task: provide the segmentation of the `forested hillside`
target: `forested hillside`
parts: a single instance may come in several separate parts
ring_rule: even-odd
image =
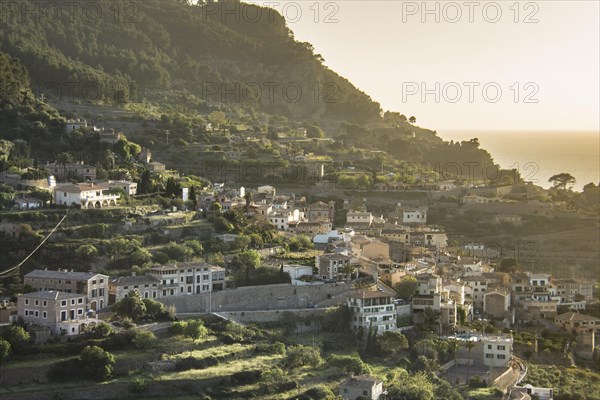
[[[416,126],[415,121],[397,112],[382,113],[379,104],[323,64],[322,56],[315,53],[311,44],[296,41],[284,18],[274,10],[230,0],[194,6],[180,0],[149,0],[142,2],[99,0],[78,2],[75,9],[69,2],[35,1],[23,0],[15,10],[5,13],[0,31],[0,48],[3,73],[2,138],[10,140],[21,139],[28,142],[35,158],[52,161],[60,151],[78,152],[77,160],[105,164],[112,162],[104,152],[106,146],[89,144],[91,137],[63,134],[64,119],[46,103],[55,105],[57,100],[73,104],[84,102],[100,106],[107,105],[125,106],[137,110],[157,106],[155,116],[141,115],[145,119],[161,119],[159,124],[147,125],[143,132],[129,132],[139,143],[152,148],[164,138],[164,131],[169,130],[174,144],[220,144],[229,141],[220,133],[210,135],[203,131],[203,122],[214,108],[228,112],[222,124],[227,123],[230,131],[241,123],[270,134],[296,126],[320,123],[326,133],[344,146],[385,152],[395,160],[424,163],[430,166],[452,163],[479,163],[474,176],[483,178],[483,167],[493,162],[490,154],[479,147],[477,140],[460,143],[443,142],[433,131]],[[344,148],[334,143],[330,152],[334,158]],[[65,118],[78,115],[58,107]],[[463,175],[470,173],[467,168],[452,173]],[[175,167],[182,167],[176,159],[168,161]],[[373,159],[374,167],[381,164],[382,160]],[[155,149],[157,157],[162,158],[161,149]],[[304,149],[318,153],[324,149]],[[126,148],[115,153],[126,155]]]
[[[276,113],[296,118],[327,118],[366,123],[380,119],[380,105],[349,82],[324,66],[320,55],[315,54],[310,44],[296,41],[282,16],[272,10],[230,1],[193,6],[177,0],[148,0],[141,2],[124,2],[109,0],[78,1],[76,8],[70,9],[68,2],[22,0],[19,11],[5,14],[0,32],[1,50],[20,59],[41,91],[56,92],[55,85],[78,97],[97,97],[109,102],[123,102],[143,97],[146,90],[184,88],[205,100],[244,103],[270,113]],[[261,15],[257,20],[223,14],[225,8],[237,7],[239,15]],[[235,90],[237,94],[227,94],[226,90]]]

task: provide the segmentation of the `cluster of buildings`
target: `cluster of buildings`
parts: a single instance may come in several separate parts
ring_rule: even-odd
[[[90,272],[78,272],[71,270],[34,270],[24,276],[24,284],[36,290],[17,296],[17,306],[5,307],[7,322],[13,322],[20,317],[28,325],[28,329],[35,333],[36,340],[41,341],[50,335],[65,336],[77,335],[84,332],[88,326],[98,323],[97,312],[122,299],[132,291],[138,292],[143,299],[158,299],[163,297],[189,295],[224,290],[226,286],[225,269],[202,262],[183,262],[154,267],[148,270],[147,274],[112,278],[106,275]]]

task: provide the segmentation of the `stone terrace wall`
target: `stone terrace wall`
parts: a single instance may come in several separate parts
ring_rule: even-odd
[[[345,303],[347,294],[352,291],[351,285],[344,283],[334,283],[318,285],[300,285],[282,284],[244,287],[219,291],[212,293],[212,312],[271,310],[302,309],[313,308],[315,304],[319,306],[330,306]],[[174,305],[178,313],[201,313],[209,311],[209,293],[186,295],[161,298],[159,300],[167,306]]]
[[[269,311],[247,311],[225,312],[219,313],[235,322],[248,323],[255,323],[274,322],[281,319],[286,311],[276,310]],[[325,315],[329,309],[323,308],[318,309],[306,309],[294,311],[294,315],[300,318],[311,316]]]

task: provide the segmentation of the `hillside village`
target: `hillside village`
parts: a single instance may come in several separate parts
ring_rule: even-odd
[[[148,1],[122,4],[104,0],[88,3],[106,11],[95,24],[79,12],[68,18],[29,18],[40,10],[38,2],[21,0],[17,8],[8,7],[0,34],[0,394],[2,400],[216,399],[435,400],[600,400],[600,229],[600,183],[587,181],[580,192],[571,189],[577,177],[558,170],[546,183],[524,166],[504,170],[475,138],[450,142],[417,124],[417,117],[389,111],[328,67],[310,43],[299,42],[279,12],[237,1]],[[255,102],[240,99],[241,91],[274,83],[295,82],[305,95],[293,102],[280,90]],[[233,8],[272,16],[269,20],[227,22]],[[142,23],[122,23],[131,4],[143,18]],[[69,96],[50,90],[69,83]],[[91,99],[84,82],[99,90]]]
[[[339,191],[324,173],[326,163],[291,154],[288,160],[303,171],[307,191],[284,184],[247,186],[184,175],[153,159],[151,149],[141,147],[124,162],[135,165],[139,176],[120,176],[116,179],[99,179],[99,166],[77,162],[66,153],[43,165],[47,177],[27,180],[28,174],[2,173],[2,182],[14,188],[14,196],[0,225],[4,241],[19,241],[41,227],[41,234],[57,232],[49,241],[58,246],[74,234],[83,239],[68,259],[48,264],[36,256],[28,268],[21,267],[23,282],[9,286],[0,314],[0,323],[22,325],[35,345],[81,339],[108,322],[116,329],[125,314],[114,311],[131,299],[158,302],[172,316],[214,317],[240,326],[270,326],[285,318],[321,318],[336,309],[348,310],[348,335],[355,337],[358,352],[372,353],[372,337],[384,337],[388,331],[415,344],[430,336],[456,346],[451,358],[436,356],[435,372],[456,385],[495,387],[517,399],[527,393],[551,399],[553,389],[520,384],[527,371],[525,360],[543,362],[554,353],[539,344],[558,340],[563,361],[590,363],[598,357],[596,342],[600,325],[596,280],[551,273],[538,268],[540,245],[528,249],[503,248],[501,242],[453,241],[452,226],[431,223],[431,214],[439,215],[440,206],[456,217],[473,212],[482,213],[489,229],[519,229],[532,215],[559,218],[573,213],[522,183],[498,186],[435,178],[410,184],[388,180],[375,184],[370,190],[347,198],[323,194]],[[67,234],[60,222],[51,232],[26,215],[83,213],[120,211],[99,233],[84,233],[85,223]],[[350,393],[370,393],[368,398],[383,399],[386,388],[381,380],[365,374],[340,381],[338,391],[343,398],[358,398]],[[94,135],[114,147],[128,143],[124,134],[89,126],[84,120],[67,121],[65,131]],[[320,327],[311,322],[302,331],[309,334]],[[171,199],[160,198],[154,189],[168,191]],[[403,200],[390,204],[390,194]]]

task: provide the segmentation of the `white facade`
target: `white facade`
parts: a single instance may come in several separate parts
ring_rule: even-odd
[[[270,222],[280,231],[284,231],[284,232],[289,230],[289,225],[291,222],[300,221],[301,217],[300,211],[298,209],[290,210],[284,210],[283,209],[276,211],[272,211],[268,216]]]
[[[83,121],[78,119],[79,120],[68,120],[66,124],[65,129],[66,133],[68,133],[72,132],[81,128],[87,128],[87,122],[88,121],[84,120]]]
[[[414,223],[425,224],[427,221],[427,208],[416,208],[414,209],[403,209],[403,223]]]
[[[513,339],[509,336],[500,335],[498,336],[485,336],[482,338],[483,344],[483,364],[489,367],[506,367],[508,364],[512,356],[513,344]]]
[[[301,284],[300,278],[304,276],[313,276],[314,272],[312,266],[297,265],[283,265],[283,271],[291,276],[292,284],[298,285],[296,284]]]
[[[108,190],[118,188],[122,189],[125,193],[126,195],[131,196],[135,195],[137,192],[137,183],[124,180],[121,180],[117,181],[109,181],[108,184]]]
[[[17,305],[18,315],[28,324],[48,327],[53,335],[78,335],[84,331],[87,325],[97,323],[97,318],[88,313],[89,305],[86,300],[86,296],[81,294],[70,293],[54,291],[43,291],[39,292],[32,292],[17,296]]]
[[[363,375],[359,376],[354,376],[339,384],[339,393],[343,400],[353,400],[360,399],[379,400],[383,393],[383,382],[369,376]]]
[[[187,262],[151,268],[147,273],[159,279],[160,297],[197,294],[221,290],[225,288],[225,269],[200,262]]]
[[[108,184],[104,183],[78,183],[57,187],[54,191],[54,204],[70,206],[74,204],[82,207],[83,208],[102,208],[117,205],[117,201],[121,196],[107,193],[109,189]]]
[[[354,224],[366,224],[370,225],[373,221],[373,217],[372,213],[368,212],[351,211],[347,213],[347,224],[351,225]]]
[[[376,291],[362,291],[348,296],[348,300],[347,304],[349,309],[353,313],[351,325],[356,332],[361,326],[366,334],[371,328],[376,333],[382,333],[385,331],[396,329],[396,313],[394,301],[394,295]]]

